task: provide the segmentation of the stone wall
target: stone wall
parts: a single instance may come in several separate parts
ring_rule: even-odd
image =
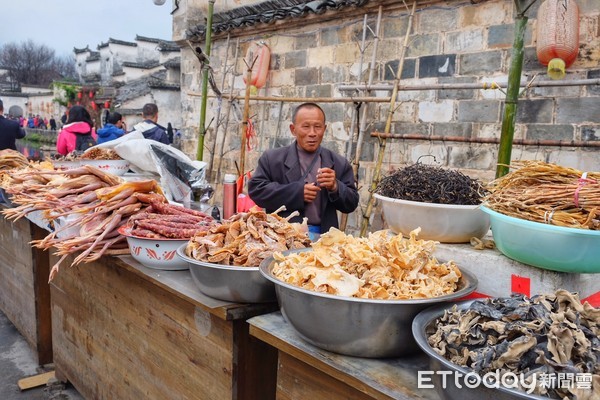
[[[217,35],[212,44],[211,64],[218,84],[225,81],[225,92],[229,93],[231,74],[235,73],[233,92],[241,97],[236,111],[230,111],[227,132],[224,128],[229,103],[226,96],[220,104],[215,97],[209,97],[207,122],[214,118],[205,139],[204,161],[211,161],[213,147],[217,158],[223,153],[220,175],[235,171],[235,161],[239,164],[240,146],[239,118],[243,109],[244,82],[241,76],[247,69],[242,59],[252,40],[263,40],[271,47],[272,56],[267,85],[257,93],[262,96],[329,98],[348,98],[350,93],[338,90],[339,85],[365,83],[368,75],[366,69],[373,52],[373,33],[368,29],[363,69],[359,72],[360,44],[363,33],[363,15],[368,12],[368,25],[374,31],[378,4],[385,4],[376,58],[374,84],[392,84],[395,76],[409,19],[409,12],[394,1],[370,1],[362,14],[353,7],[294,19],[230,32],[229,50],[225,34]],[[513,0],[490,0],[477,3],[450,0],[443,2],[419,2],[408,43],[400,85],[412,87],[449,83],[478,84],[507,82],[513,38],[515,13]],[[478,138],[500,138],[504,94],[500,90],[465,89],[441,90],[400,90],[391,128],[391,133]],[[527,90],[519,103],[515,139],[552,140],[596,142],[600,139],[600,86],[534,87]],[[495,173],[498,145],[449,141],[409,140],[388,140],[383,169],[384,174],[401,164],[414,163],[420,156],[432,154],[441,165],[466,171],[472,175],[490,179]],[[295,102],[252,101],[249,109],[258,134],[253,149],[247,153],[246,167],[251,170],[264,149],[290,143],[289,124]],[[597,0],[578,0],[580,11],[580,48],[578,60],[568,71],[567,80],[600,79],[600,11]],[[184,124],[182,150],[191,155],[195,154],[200,105],[201,78],[199,62],[189,48],[182,50],[182,106]],[[600,170],[598,147],[559,147],[514,145],[511,159],[539,159],[585,170]],[[359,181],[362,202],[366,201],[379,146],[377,139],[370,137],[370,132],[384,130],[390,102],[377,102],[368,104],[367,130],[360,160]],[[329,121],[324,146],[345,154],[352,134],[354,104],[345,102],[322,103]],[[523,82],[549,80],[535,54],[537,2],[527,14],[529,19],[526,31]],[[197,20],[199,1],[188,0],[187,6],[194,10],[196,18],[184,18],[185,8],[174,13],[174,39],[185,37],[186,21]],[[390,91],[373,91],[369,96],[388,97]],[[238,37],[240,42],[238,60],[233,60]],[[356,224],[359,218],[350,218],[350,224]]]

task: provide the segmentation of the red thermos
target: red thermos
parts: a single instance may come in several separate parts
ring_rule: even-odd
[[[237,195],[236,184],[236,175],[232,174],[225,174],[224,178],[223,187],[223,218],[226,219],[230,218],[235,213],[236,209],[236,199]]]

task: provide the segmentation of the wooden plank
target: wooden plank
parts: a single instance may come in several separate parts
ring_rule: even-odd
[[[260,315],[278,310],[278,306],[276,302],[268,303],[244,304],[233,303],[211,298],[201,293],[193,281],[189,271],[165,271],[148,268],[138,262],[130,256],[120,256],[115,259],[115,263],[121,267],[142,276],[173,295],[181,298],[187,301],[192,301],[195,305],[204,309],[214,315],[226,320],[247,319],[257,315]]]
[[[367,400],[373,398],[338,380],[283,352],[280,353],[277,375],[277,400],[302,400],[306,399],[317,400]]]
[[[326,351],[311,345],[303,340],[292,327],[283,318],[280,312],[250,318],[248,322],[250,326],[250,334],[267,343],[290,356],[311,366],[316,370],[365,394],[374,399],[397,399],[401,400],[424,399],[440,399],[433,389],[417,389],[417,370],[429,370],[428,360],[425,354],[421,353],[401,358],[389,359],[370,359],[344,356]]]
[[[42,386],[47,384],[49,380],[55,378],[55,372],[53,371],[48,372],[29,377],[18,380],[18,386],[21,391],[37,387]]]
[[[51,285],[53,322],[54,358],[57,374],[66,377],[86,398],[103,399],[126,398],[156,398],[265,399],[274,398],[275,387],[257,389],[240,378],[246,369],[261,374],[265,367],[248,365],[265,345],[254,338],[255,345],[243,343],[244,337],[249,337],[247,324],[243,321],[229,321],[218,317],[184,296],[173,296],[172,290],[166,290],[138,270],[129,266],[125,268],[112,257],[104,257],[96,262],[71,268],[63,268]],[[177,276],[189,276],[189,271],[159,271],[160,275]]]
[[[50,269],[48,252],[36,248],[32,248],[32,263],[34,280],[33,285],[35,300],[36,340],[36,344],[38,363],[42,365],[53,362],[52,341],[52,331],[50,289],[48,282],[49,273]],[[49,233],[30,222],[31,235],[33,240],[41,240]]]
[[[26,340],[34,352],[40,364],[50,363],[52,359],[51,326],[49,287],[47,283],[48,269],[48,253],[37,249],[33,249],[30,243],[32,239],[44,237],[47,232],[35,226],[36,231],[32,229],[33,225],[26,219],[22,219],[12,222],[4,218],[0,218],[0,241],[4,244],[0,248],[0,308]]]

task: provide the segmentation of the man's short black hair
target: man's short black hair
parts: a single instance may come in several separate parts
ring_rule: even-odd
[[[113,124],[113,125],[120,121],[122,119],[122,115],[121,114],[117,112],[112,112],[114,113],[110,113],[107,119],[107,122]]]
[[[297,106],[294,110],[292,116],[292,122],[295,123],[297,114],[298,113],[300,109],[307,108],[316,108],[320,110],[323,115],[324,121],[325,123],[326,121],[326,116],[324,111],[318,104],[311,102],[306,102]]]
[[[156,104],[152,103],[148,103],[143,106],[142,112],[142,116],[145,118],[149,117],[153,117],[158,114],[158,108]]]

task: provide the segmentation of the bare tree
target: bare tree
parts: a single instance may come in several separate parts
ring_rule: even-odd
[[[75,70],[74,59],[67,56],[62,57],[57,57],[54,50],[44,45],[37,44],[30,39],[20,43],[8,43],[0,48],[0,66],[8,71],[8,76],[12,83],[37,85],[44,86],[49,85],[55,80],[75,77]]]

